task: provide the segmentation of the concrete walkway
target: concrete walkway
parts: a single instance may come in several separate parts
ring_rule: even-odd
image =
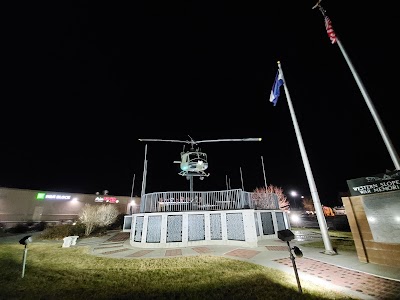
[[[305,240],[301,232],[293,232],[302,241],[294,240],[290,242],[291,247],[298,246],[303,252],[303,257],[295,259],[295,264],[301,281],[308,280],[325,285],[329,285],[330,288],[344,293],[354,298],[365,299],[400,299],[400,268],[364,263],[360,262],[355,252],[343,252],[336,255],[325,255],[320,249],[301,247]],[[105,237],[97,238],[89,238],[78,240],[77,246],[90,246],[92,255],[125,259],[156,258],[203,255],[205,254],[242,260],[287,272],[294,276],[294,271],[287,244],[278,239],[260,241],[258,247],[250,248],[231,246],[202,246],[162,249],[156,248],[152,249],[132,247],[129,242],[129,233],[119,232],[114,232]],[[308,238],[318,239],[318,236]]]

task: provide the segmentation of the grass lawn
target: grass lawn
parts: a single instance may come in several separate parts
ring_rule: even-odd
[[[331,239],[332,247],[338,251],[356,251],[354,241],[351,232],[339,231],[333,230],[329,230],[328,232]],[[301,244],[302,247],[306,247],[319,248],[324,249],[324,244],[322,240],[317,240],[319,241],[305,242]],[[306,231],[312,233],[316,233],[320,234],[321,233],[319,229],[311,228],[292,228],[292,232],[298,230],[304,232]]]
[[[0,238],[0,299],[118,299],[265,299],[353,299],[316,283],[301,281],[303,294],[298,293],[296,281],[294,275],[247,262],[227,258],[202,255],[187,257],[154,259],[150,258],[132,259],[121,259],[97,257],[88,253],[88,248],[80,247],[62,248],[60,243],[40,241],[29,244],[28,249],[25,277],[21,279],[22,261],[24,247],[16,243],[3,242]]]

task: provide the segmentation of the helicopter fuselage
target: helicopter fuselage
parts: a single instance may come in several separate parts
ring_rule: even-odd
[[[233,139],[225,139],[207,140],[195,141],[189,136],[190,140],[182,141],[184,140],[173,140],[151,139],[138,139],[141,141],[154,141],[175,142],[189,144],[191,145],[191,149],[185,152],[181,152],[181,161],[174,161],[174,163],[179,163],[181,171],[180,170],[179,175],[186,176],[189,178],[193,176],[200,176],[200,180],[210,175],[209,173],[205,173],[205,171],[208,167],[207,156],[205,153],[201,152],[199,148],[195,149],[194,146],[200,143],[209,142],[234,141],[261,141],[261,138],[255,138]]]
[[[203,176],[204,176],[208,175],[204,172],[208,167],[207,157],[206,153],[201,152],[197,151],[190,151],[186,152],[182,152],[181,154],[181,158],[180,167],[183,173],[182,175],[186,175],[189,173],[199,173]]]

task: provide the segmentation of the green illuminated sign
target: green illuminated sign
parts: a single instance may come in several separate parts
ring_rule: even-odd
[[[37,200],[44,200],[46,195],[46,193],[38,193],[36,197]]]
[[[38,192],[36,198],[38,200],[69,200],[71,199],[71,195],[65,195],[53,194],[49,194],[42,192]]]

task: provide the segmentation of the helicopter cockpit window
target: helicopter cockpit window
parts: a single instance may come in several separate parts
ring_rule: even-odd
[[[207,159],[207,155],[204,153],[196,152],[193,152],[189,153],[187,161],[196,161],[201,160],[206,161]]]
[[[192,160],[198,158],[198,154],[194,152],[192,153],[190,153],[188,157],[189,157],[189,160]]]

